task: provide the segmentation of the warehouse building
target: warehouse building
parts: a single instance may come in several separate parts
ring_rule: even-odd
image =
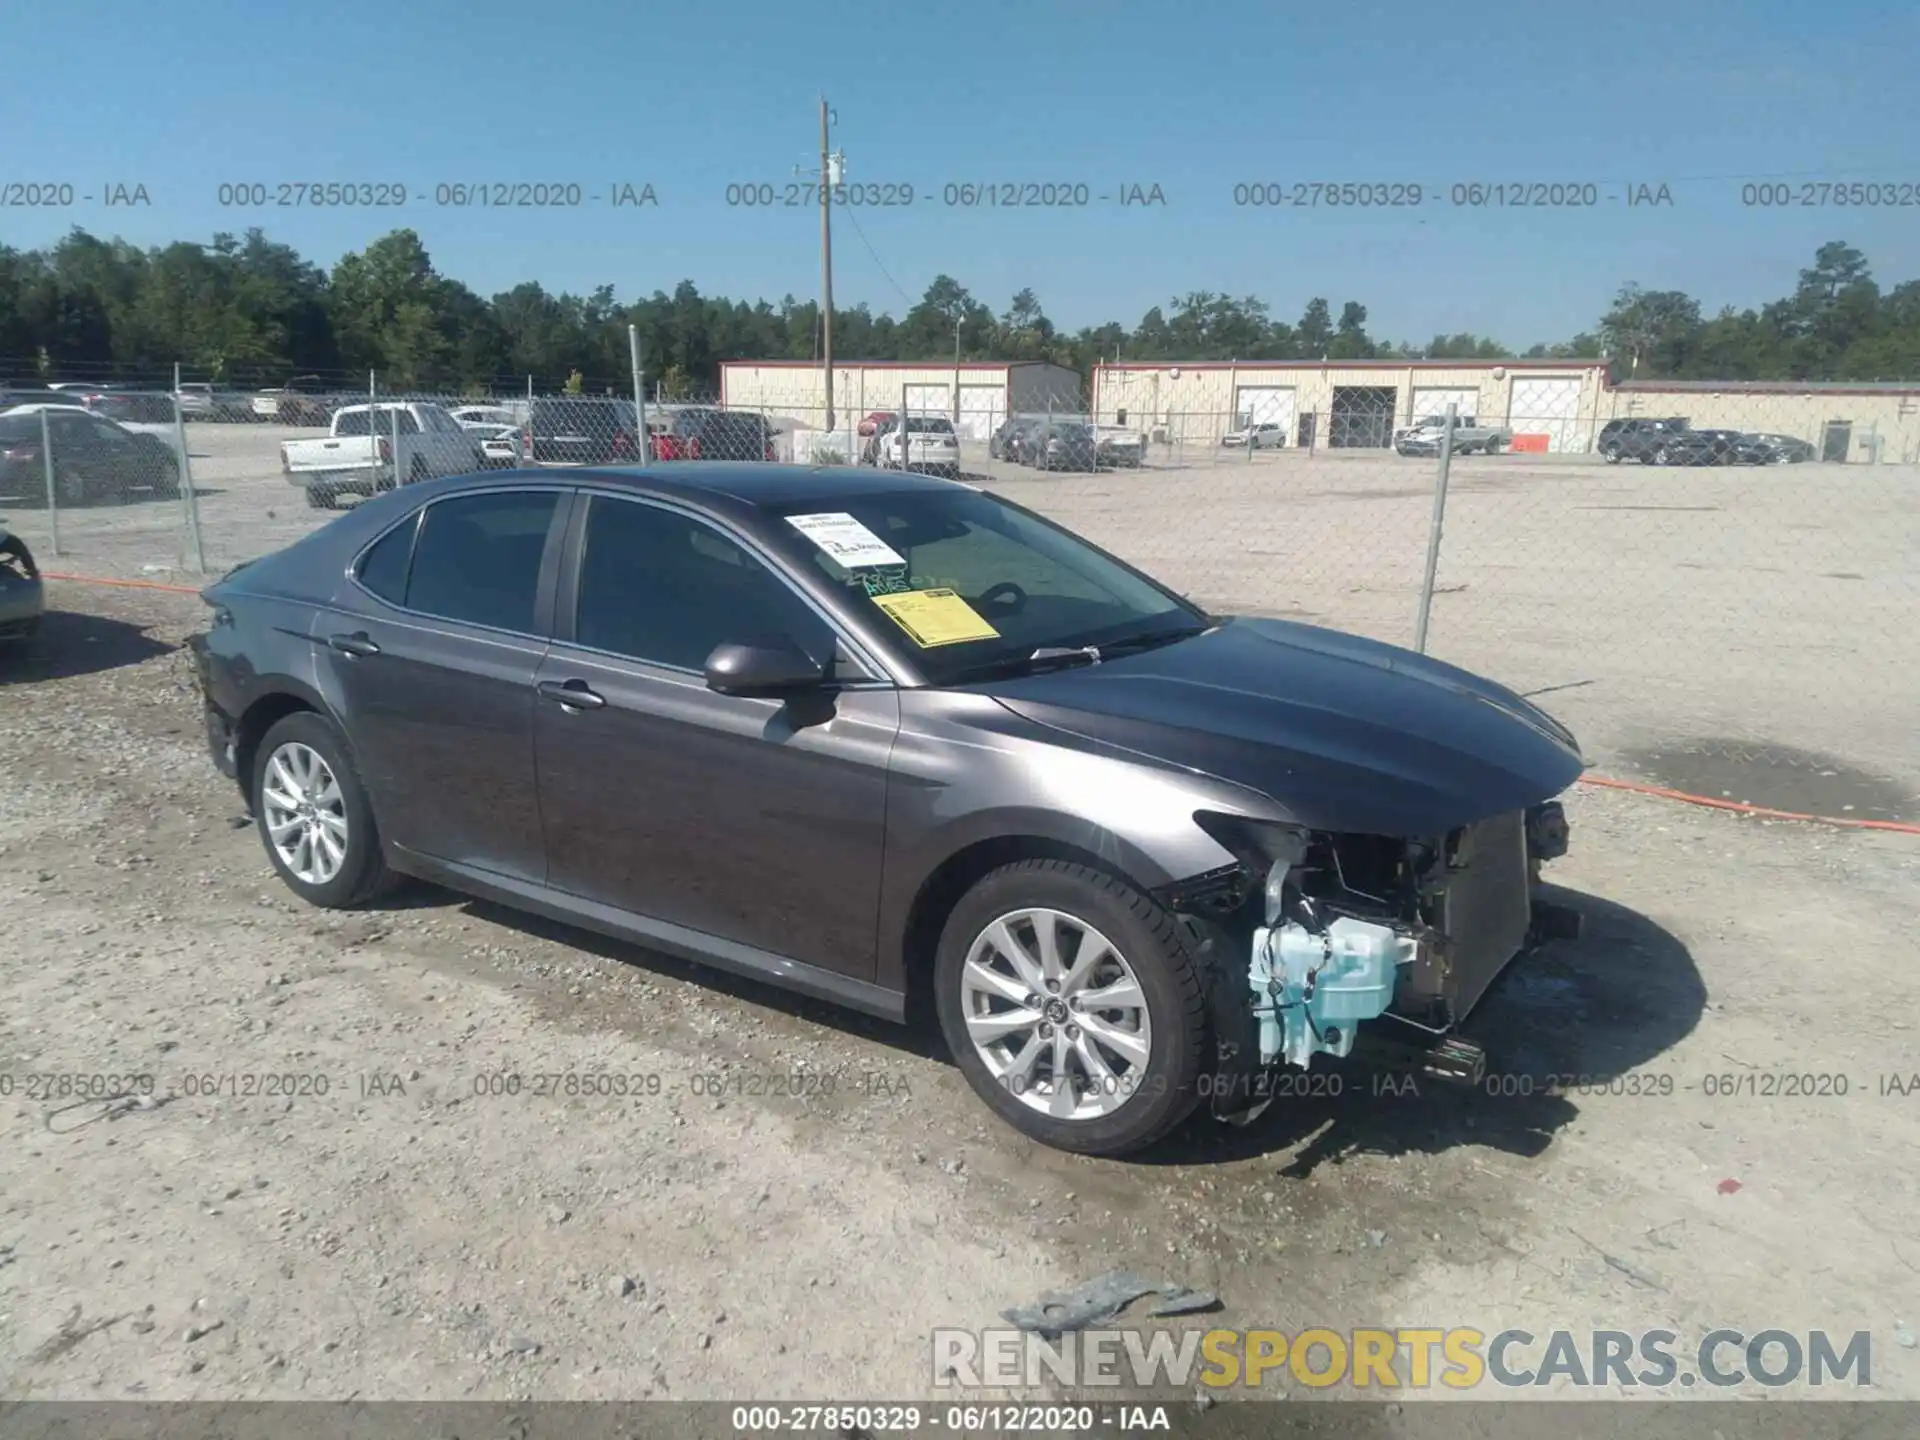
[[[1911,464],[1920,459],[1920,385],[1830,384],[1807,382],[1616,382],[1605,360],[1560,360],[1278,363],[1124,363],[1099,366],[1092,377],[1092,410],[1101,422],[1141,429],[1168,445],[1218,445],[1222,436],[1250,424],[1277,424],[1288,446],[1313,449],[1385,448],[1394,427],[1456,406],[1457,415],[1513,430],[1515,450],[1588,454],[1607,420],[1628,417],[1685,417],[1697,428],[1717,427],[1791,435],[1811,442],[1825,459]]]
[[[962,437],[984,441],[1009,414],[1085,413],[1084,381],[1076,370],[1044,362],[850,362],[833,366],[833,396],[836,426],[843,430],[871,411],[907,409],[909,413],[945,416],[954,422]],[[825,426],[826,373],[816,361],[723,361],[720,374],[720,402],[729,408],[753,409],[815,429]]]

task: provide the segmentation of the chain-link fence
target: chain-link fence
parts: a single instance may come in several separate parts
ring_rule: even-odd
[[[1674,413],[1475,415],[1454,403],[1454,429],[1381,391],[1313,412],[1155,410],[1056,396],[1041,408],[939,405],[905,384],[887,406],[830,416],[819,403],[746,403],[738,394],[387,394],[376,377],[357,388],[308,382],[250,394],[133,389],[0,395],[0,519],[29,542],[47,570],[125,577],[169,573],[189,583],[297,539],[335,510],[397,483],[474,470],[715,459],[900,468],[951,474],[1041,511],[1217,611],[1284,617],[1411,646],[1422,630],[1427,651],[1536,696],[1576,727],[1597,763],[1736,800],[1792,800],[1865,818],[1911,802],[1877,792],[1834,798],[1854,766],[1920,786],[1912,735],[1913,674],[1920,672],[1920,420],[1899,407],[1844,434],[1796,399],[1746,400],[1732,419]]]

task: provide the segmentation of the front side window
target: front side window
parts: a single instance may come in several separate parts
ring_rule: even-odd
[[[558,496],[553,492],[497,492],[447,499],[429,506],[420,520],[405,591],[404,607],[434,616],[519,633],[533,633],[542,560]]]
[[[701,671],[716,646],[785,634],[822,663],[832,659],[836,640],[826,621],[757,557],[711,526],[679,512],[635,501],[596,495],[588,513],[575,614],[575,640],[580,645],[637,660],[690,671]]]
[[[872,617],[875,633],[897,637],[900,648],[934,684],[955,683],[983,675],[1044,647],[1079,648],[1196,631],[1208,622],[1203,612],[1105,556],[1074,535],[979,491],[940,489],[853,496],[837,502],[790,502],[777,508],[776,543],[797,562],[816,570]]]

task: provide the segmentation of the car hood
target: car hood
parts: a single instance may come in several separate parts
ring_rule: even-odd
[[[1098,664],[999,682],[983,688],[1008,709],[1036,723],[1149,756],[1267,794],[1297,822],[1314,830],[1428,837],[1551,798],[1574,782],[1585,765],[1572,733],[1514,692],[1450,665],[1375,641],[1293,622],[1239,617],[1191,640]]]

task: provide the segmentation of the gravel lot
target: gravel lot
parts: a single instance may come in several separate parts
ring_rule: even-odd
[[[1907,951],[1920,924],[1920,849],[1911,837],[1746,819],[1613,791],[1574,793],[1574,852],[1554,870],[1590,928],[1507,975],[1472,1026],[1506,1074],[1671,1077],[1671,1094],[1379,1095],[1355,1072],[1339,1098],[1285,1101],[1244,1132],[1197,1123],[1144,1163],[1095,1162],[1035,1149],[989,1119],[931,1040],[422,887],[353,917],[305,910],[279,886],[205,755],[182,637],[200,622],[193,597],[55,583],[53,620],[37,654],[0,672],[0,880],[8,958],[0,984],[0,1387],[6,1398],[932,1398],[928,1331],[996,1324],[999,1310],[1121,1265],[1220,1293],[1224,1326],[1433,1326],[1872,1331],[1874,1397],[1920,1399],[1920,1246],[1909,1222],[1920,1097],[1881,1094],[1882,1077],[1920,1071]],[[1434,649],[1548,696],[1604,763],[1653,771],[1692,746],[1701,765],[1742,738],[1794,764],[1745,767],[1753,784],[1913,817],[1914,476],[1823,467],[1720,473],[1610,470],[1508,457],[1457,463]],[[1279,456],[1239,468],[993,480],[1203,599],[1407,638],[1430,504],[1431,462]],[[287,431],[197,426],[192,439],[208,563],[219,566],[292,539],[315,519],[259,459]],[[178,510],[155,503],[63,516],[61,571],[182,582]],[[32,1076],[152,1073],[165,1103],[110,1118],[29,1095]],[[488,1076],[608,1071],[651,1093],[619,1099],[487,1095]],[[1707,1075],[1845,1074],[1844,1098],[1709,1097]],[[291,1100],[229,1092],[262,1075],[305,1077]],[[44,549],[43,514],[0,511]]]

